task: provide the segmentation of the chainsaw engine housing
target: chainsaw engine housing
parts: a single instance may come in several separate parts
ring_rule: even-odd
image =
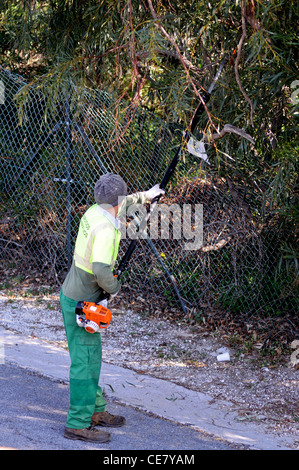
[[[112,318],[111,311],[107,308],[99,304],[92,302],[81,301],[77,303],[76,310],[77,323],[80,327],[84,327],[87,332],[92,333],[98,332],[100,329],[104,329],[108,327]]]

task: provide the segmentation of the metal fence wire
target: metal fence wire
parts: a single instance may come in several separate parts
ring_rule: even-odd
[[[26,91],[26,80],[0,66],[0,83],[2,87],[2,99],[0,103],[0,259],[19,267],[23,271],[37,270],[54,283],[61,283],[71,262],[74,243],[80,219],[87,208],[93,203],[93,187],[100,175],[106,172],[118,173],[127,181],[129,192],[144,191],[161,180],[181,140],[182,129],[168,126],[152,113],[140,108],[135,109],[124,103],[117,102],[106,91],[78,88],[69,84],[69,94],[56,97],[55,106],[49,106],[44,95],[32,86],[21,123],[16,97]],[[259,204],[258,198],[245,187],[234,187],[229,180],[208,172],[202,168],[195,176],[190,171],[194,165],[194,157],[183,151],[175,176],[166,194],[162,199],[163,207],[172,208],[167,214],[170,223],[168,236],[161,236],[162,212],[160,223],[160,236],[141,239],[133,257],[124,283],[127,287],[126,295],[146,300],[147,306],[152,312],[172,309],[213,327],[224,324],[231,328],[238,325],[249,334],[267,333],[266,337],[290,341],[294,338],[298,323],[298,302],[294,277],[280,271],[279,228],[271,217],[264,223],[253,216],[254,205]],[[186,204],[193,208],[201,204],[203,208],[203,245],[196,249],[185,249],[191,238],[183,229],[178,237],[174,234],[175,220],[182,220]],[[194,238],[200,229],[193,210],[189,222]],[[130,241],[125,236],[120,245],[120,260]]]

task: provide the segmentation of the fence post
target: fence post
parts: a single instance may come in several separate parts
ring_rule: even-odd
[[[67,191],[67,199],[66,203],[67,213],[67,224],[66,228],[67,232],[67,266],[69,270],[72,262],[72,204],[71,197],[72,199],[71,190],[71,177],[72,179],[71,171],[71,167],[72,151],[71,144],[72,140],[71,133],[71,120],[69,103],[70,102],[66,101],[66,169]]]

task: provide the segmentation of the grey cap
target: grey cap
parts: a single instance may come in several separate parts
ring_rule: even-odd
[[[113,206],[117,206],[121,201],[127,194],[127,186],[123,179],[119,175],[115,174],[108,173],[101,176],[95,185],[94,192],[94,197],[97,204],[105,204]]]

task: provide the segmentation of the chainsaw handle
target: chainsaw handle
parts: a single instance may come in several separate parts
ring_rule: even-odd
[[[99,303],[104,300],[109,300],[111,296],[109,293],[103,291],[103,292],[99,298],[99,301],[96,303]]]

